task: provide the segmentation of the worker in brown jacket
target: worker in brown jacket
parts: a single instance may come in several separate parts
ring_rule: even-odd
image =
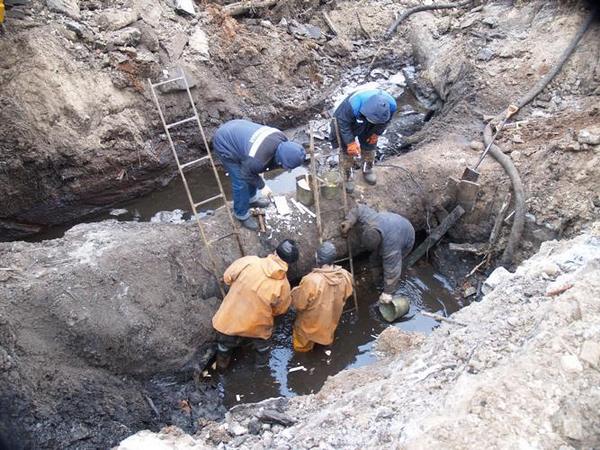
[[[255,256],[242,257],[231,264],[224,274],[224,281],[230,288],[212,321],[213,326],[217,332],[217,367],[222,370],[228,366],[234,349],[249,342],[257,352],[257,366],[265,365],[268,361],[270,342],[274,324],[274,316],[284,314],[288,309],[291,301],[290,294],[290,285],[286,277],[289,264],[296,262],[300,253],[294,240],[283,240],[274,253],[262,258]]]
[[[302,352],[310,352],[316,343],[323,345],[330,345],[334,339],[334,334],[341,316],[346,299],[353,293],[352,280],[350,273],[341,267],[334,265],[336,254],[335,246],[327,240],[320,247],[317,252],[317,268],[302,278],[301,283],[292,292],[292,306],[296,309],[297,313],[293,328],[293,346],[295,351]]]

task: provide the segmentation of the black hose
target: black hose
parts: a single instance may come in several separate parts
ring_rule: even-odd
[[[511,181],[514,196],[515,206],[514,218],[507,244],[501,259],[501,265],[506,266],[512,263],[517,246],[521,240],[524,228],[526,210],[524,188],[518,171],[511,158],[504,154],[498,146],[492,145],[489,152],[504,169]],[[589,28],[599,9],[596,5],[592,10],[589,16],[582,24],[569,45],[563,52],[559,60],[551,71],[545,76],[515,104],[519,109],[531,102],[550,82],[560,71],[575,49],[580,40]],[[483,135],[486,147],[492,141],[492,122],[501,121],[510,113],[508,109],[498,115],[486,125]]]
[[[395,20],[393,24],[389,27],[385,34],[385,38],[389,38],[395,31],[400,24],[414,13],[431,10],[447,9],[458,8],[471,4],[473,0],[465,0],[457,3],[443,4],[420,5],[407,10]]]

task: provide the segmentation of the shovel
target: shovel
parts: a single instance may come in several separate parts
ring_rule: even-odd
[[[514,105],[510,105],[507,109],[504,119],[498,125],[495,133],[490,142],[485,148],[476,164],[473,168],[467,167],[465,169],[460,180],[453,179],[453,181],[457,186],[456,197],[459,204],[467,211],[469,211],[473,208],[480,185],[477,182],[480,174],[477,170],[480,165],[485,158],[491,147],[494,143],[497,137],[502,130],[506,122],[518,111],[518,107]]]

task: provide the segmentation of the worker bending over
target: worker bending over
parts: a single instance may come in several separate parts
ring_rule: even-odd
[[[288,309],[291,301],[290,292],[290,285],[286,277],[288,265],[297,261],[299,252],[294,240],[283,240],[273,253],[264,258],[253,256],[242,257],[231,264],[224,273],[224,281],[230,288],[212,321],[213,326],[217,332],[217,367],[222,370],[228,366],[234,349],[249,342],[257,352],[257,366],[265,366],[268,361],[268,352],[274,324],[274,316],[284,314]]]
[[[215,133],[213,140],[213,148],[231,178],[232,185],[235,217],[242,222],[243,226],[254,231],[258,230],[259,226],[256,220],[251,215],[249,211],[250,206],[267,207],[270,201],[256,190],[262,190],[266,197],[271,195],[270,189],[266,186],[261,174],[268,170],[279,167],[289,170],[296,168],[304,162],[305,152],[301,145],[289,141],[285,134],[277,129],[244,120],[233,120],[223,124]]]
[[[334,149],[341,145],[340,154],[340,161],[346,177],[346,189],[350,194],[354,189],[354,182],[352,173],[354,158],[361,157],[361,166],[364,178],[367,183],[372,185],[376,184],[376,174],[372,171],[377,147],[378,137],[384,132],[397,108],[395,99],[385,91],[377,89],[371,89],[353,92],[338,107],[334,113],[334,119],[331,124],[330,138]],[[337,121],[340,143],[338,143],[338,134],[335,126]]]
[[[346,236],[350,229],[358,222],[361,227],[361,245],[371,253],[371,264],[383,265],[384,283],[384,288],[379,300],[384,303],[390,302],[394,293],[399,287],[402,268],[402,260],[412,249],[415,239],[415,232],[411,223],[401,215],[389,212],[378,212],[365,205],[357,205],[351,209],[341,227],[342,236]]]
[[[350,273],[341,267],[333,264],[336,258],[336,248],[331,242],[326,241],[319,247],[316,257],[318,267],[302,278],[300,284],[292,290],[292,306],[296,309],[297,313],[293,328],[293,346],[295,351],[302,352],[312,351],[315,343],[323,345],[329,345],[333,343],[335,330],[338,324],[346,299],[353,293],[352,280]]]

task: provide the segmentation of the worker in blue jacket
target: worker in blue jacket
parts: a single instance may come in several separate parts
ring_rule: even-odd
[[[232,185],[235,217],[240,220],[243,226],[254,231],[258,230],[259,226],[255,218],[250,215],[249,206],[265,207],[269,205],[269,198],[272,194],[261,175],[265,171],[279,167],[289,170],[293,169],[301,165],[305,158],[305,152],[302,146],[296,143],[288,141],[287,137],[278,129],[258,124],[245,120],[232,120],[223,124],[215,133],[213,140],[213,148],[231,179]]]
[[[354,158],[361,158],[361,166],[364,178],[367,183],[372,185],[376,184],[376,177],[373,168],[378,138],[385,130],[397,108],[395,99],[385,91],[378,89],[358,90],[348,96],[338,107],[335,111],[330,134],[333,148],[342,147],[340,151],[340,160],[346,176],[346,189],[350,194],[354,189],[354,182],[352,173]],[[336,133],[336,122],[338,127],[340,143],[338,143],[338,133]]]

